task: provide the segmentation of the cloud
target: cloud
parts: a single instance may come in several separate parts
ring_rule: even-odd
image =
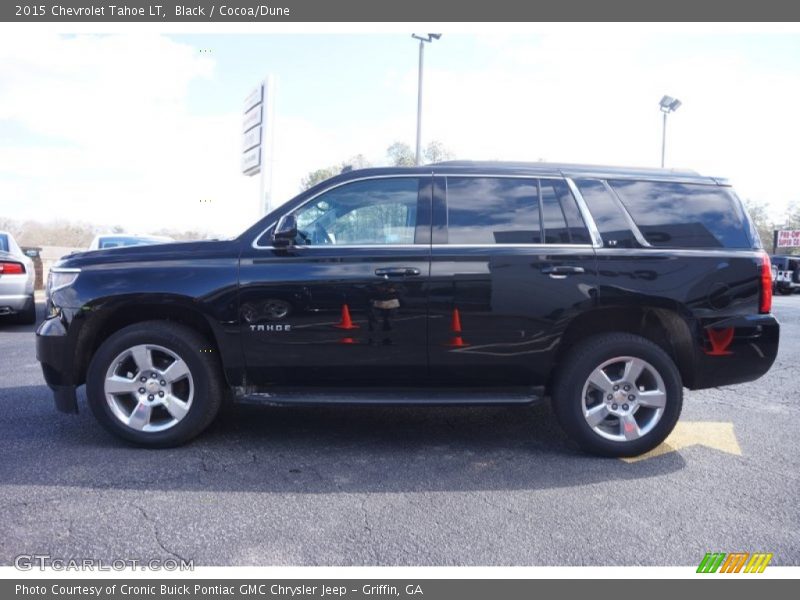
[[[772,57],[757,38],[731,34],[693,35],[644,34],[633,28],[596,27],[572,36],[564,26],[546,35],[461,37],[458,46],[469,53],[448,56],[449,33],[426,55],[423,142],[440,139],[461,158],[558,161],[655,166],[660,160],[661,122],[657,102],[665,92],[681,99],[684,104],[668,121],[667,164],[731,178],[742,196],[769,203],[772,216],[779,216],[789,200],[800,201],[800,194],[779,175],[793,170],[800,131],[794,104],[800,95],[797,59],[786,53]],[[240,98],[230,98],[230,110],[215,114],[193,112],[199,82],[217,82],[222,66],[190,44],[159,35],[16,35],[7,30],[0,41],[0,215],[16,218],[73,218],[143,230],[205,228],[233,235],[253,222],[257,215],[258,179],[240,175]],[[317,122],[281,104],[281,84],[278,80],[273,197],[277,203],[297,194],[301,178],[312,169],[327,166],[361,153],[377,164],[385,161],[385,148],[396,139],[414,145],[417,72],[410,66],[364,82],[407,111],[391,111],[367,126],[353,113],[331,122]]]
[[[496,57],[481,69],[472,69],[466,59],[459,68],[432,67],[426,71],[424,138],[442,140],[462,158],[559,161],[658,167],[660,160],[662,123],[657,101],[666,93],[680,98],[684,105],[668,119],[667,166],[693,169],[708,175],[730,177],[742,196],[769,203],[773,216],[779,216],[789,201],[800,200],[800,192],[788,188],[777,174],[792,170],[796,155],[795,143],[800,137],[800,121],[794,117],[800,85],[795,69],[776,69],[754,51],[759,42],[731,35],[647,36],[622,31],[611,35],[602,27],[594,35],[570,36],[561,32],[532,40],[491,37],[481,40]],[[397,92],[410,96],[416,91],[416,71],[410,70],[397,83]]]
[[[71,218],[124,226],[130,230],[149,231],[165,228],[200,228],[232,233],[245,227],[256,215],[255,197],[247,208],[248,183],[239,173],[239,112],[209,116],[192,114],[189,109],[189,88],[192,80],[214,77],[215,63],[191,47],[157,35],[6,36],[0,43],[0,123],[13,123],[25,132],[0,145],[0,191],[5,215],[20,218]],[[33,145],[24,139],[26,135],[40,140]]]

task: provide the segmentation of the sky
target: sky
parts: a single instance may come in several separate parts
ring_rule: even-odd
[[[298,194],[303,175],[362,153],[373,165],[387,164],[386,148],[396,140],[415,145],[418,49],[410,33],[282,34],[51,33],[45,30],[5,30],[0,38],[0,218],[86,221],[142,233],[166,228],[236,235],[258,218],[258,177],[245,177],[240,170],[242,105],[249,91],[268,74],[276,77],[273,184],[273,199],[278,204]],[[655,31],[635,25],[598,25],[575,34],[567,25],[523,33],[468,33],[439,28],[444,37],[426,47],[422,143],[438,139],[460,159],[536,160],[656,167],[660,162],[662,123],[657,101],[667,93],[684,103],[668,120],[666,165],[730,179],[741,197],[766,204],[773,217],[779,219],[789,202],[800,202],[799,186],[787,185],[799,161],[800,34],[783,32]]]

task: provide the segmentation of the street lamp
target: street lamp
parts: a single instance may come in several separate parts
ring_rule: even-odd
[[[682,105],[681,101],[670,96],[664,95],[660,101],[659,105],[663,115],[662,140],[661,167],[663,168],[665,164],[665,147],[666,131],[667,115],[676,110]]]
[[[418,81],[418,96],[417,119],[416,149],[415,160],[416,165],[420,165],[421,149],[421,130],[422,108],[423,69],[424,48],[424,44],[440,39],[442,34],[434,33],[429,33],[424,35],[412,34],[412,38],[419,39],[419,58]]]

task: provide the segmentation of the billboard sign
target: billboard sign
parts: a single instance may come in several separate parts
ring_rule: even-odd
[[[263,96],[264,88],[263,84],[261,84],[251,91],[246,98],[244,103],[243,112],[246,113],[251,109],[263,101]]]
[[[261,125],[262,117],[262,105],[260,104],[250,109],[244,116],[243,121],[243,132],[245,133],[254,127]]]
[[[274,157],[274,107],[275,85],[274,77],[269,75],[246,96],[243,105],[241,160],[242,173],[247,176],[259,175],[259,188],[258,215],[261,216],[271,211],[272,205],[272,181]]]
[[[242,144],[242,172],[246,175],[250,176],[258,174],[262,170],[261,159],[261,138],[264,103],[264,86],[262,82],[246,96],[243,107],[244,112],[242,126],[243,139]]]
[[[777,233],[777,247],[794,248],[800,248],[800,230],[779,230]]]
[[[261,164],[261,148],[258,146],[250,149],[243,153],[242,158],[242,172],[249,175],[255,174],[259,172]]]
[[[242,151],[245,152],[255,147],[260,145],[261,141],[261,127],[257,126],[244,133],[243,138],[243,142]]]

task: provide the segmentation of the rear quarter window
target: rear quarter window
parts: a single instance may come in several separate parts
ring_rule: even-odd
[[[748,234],[749,224],[738,200],[729,189],[715,185],[627,180],[608,180],[609,184],[616,193],[647,241],[654,247],[689,248],[753,248],[753,243]]]
[[[612,193],[601,180],[591,179],[579,179],[575,182],[590,211],[605,244],[610,247],[628,248],[637,246],[635,239],[623,210]]]

